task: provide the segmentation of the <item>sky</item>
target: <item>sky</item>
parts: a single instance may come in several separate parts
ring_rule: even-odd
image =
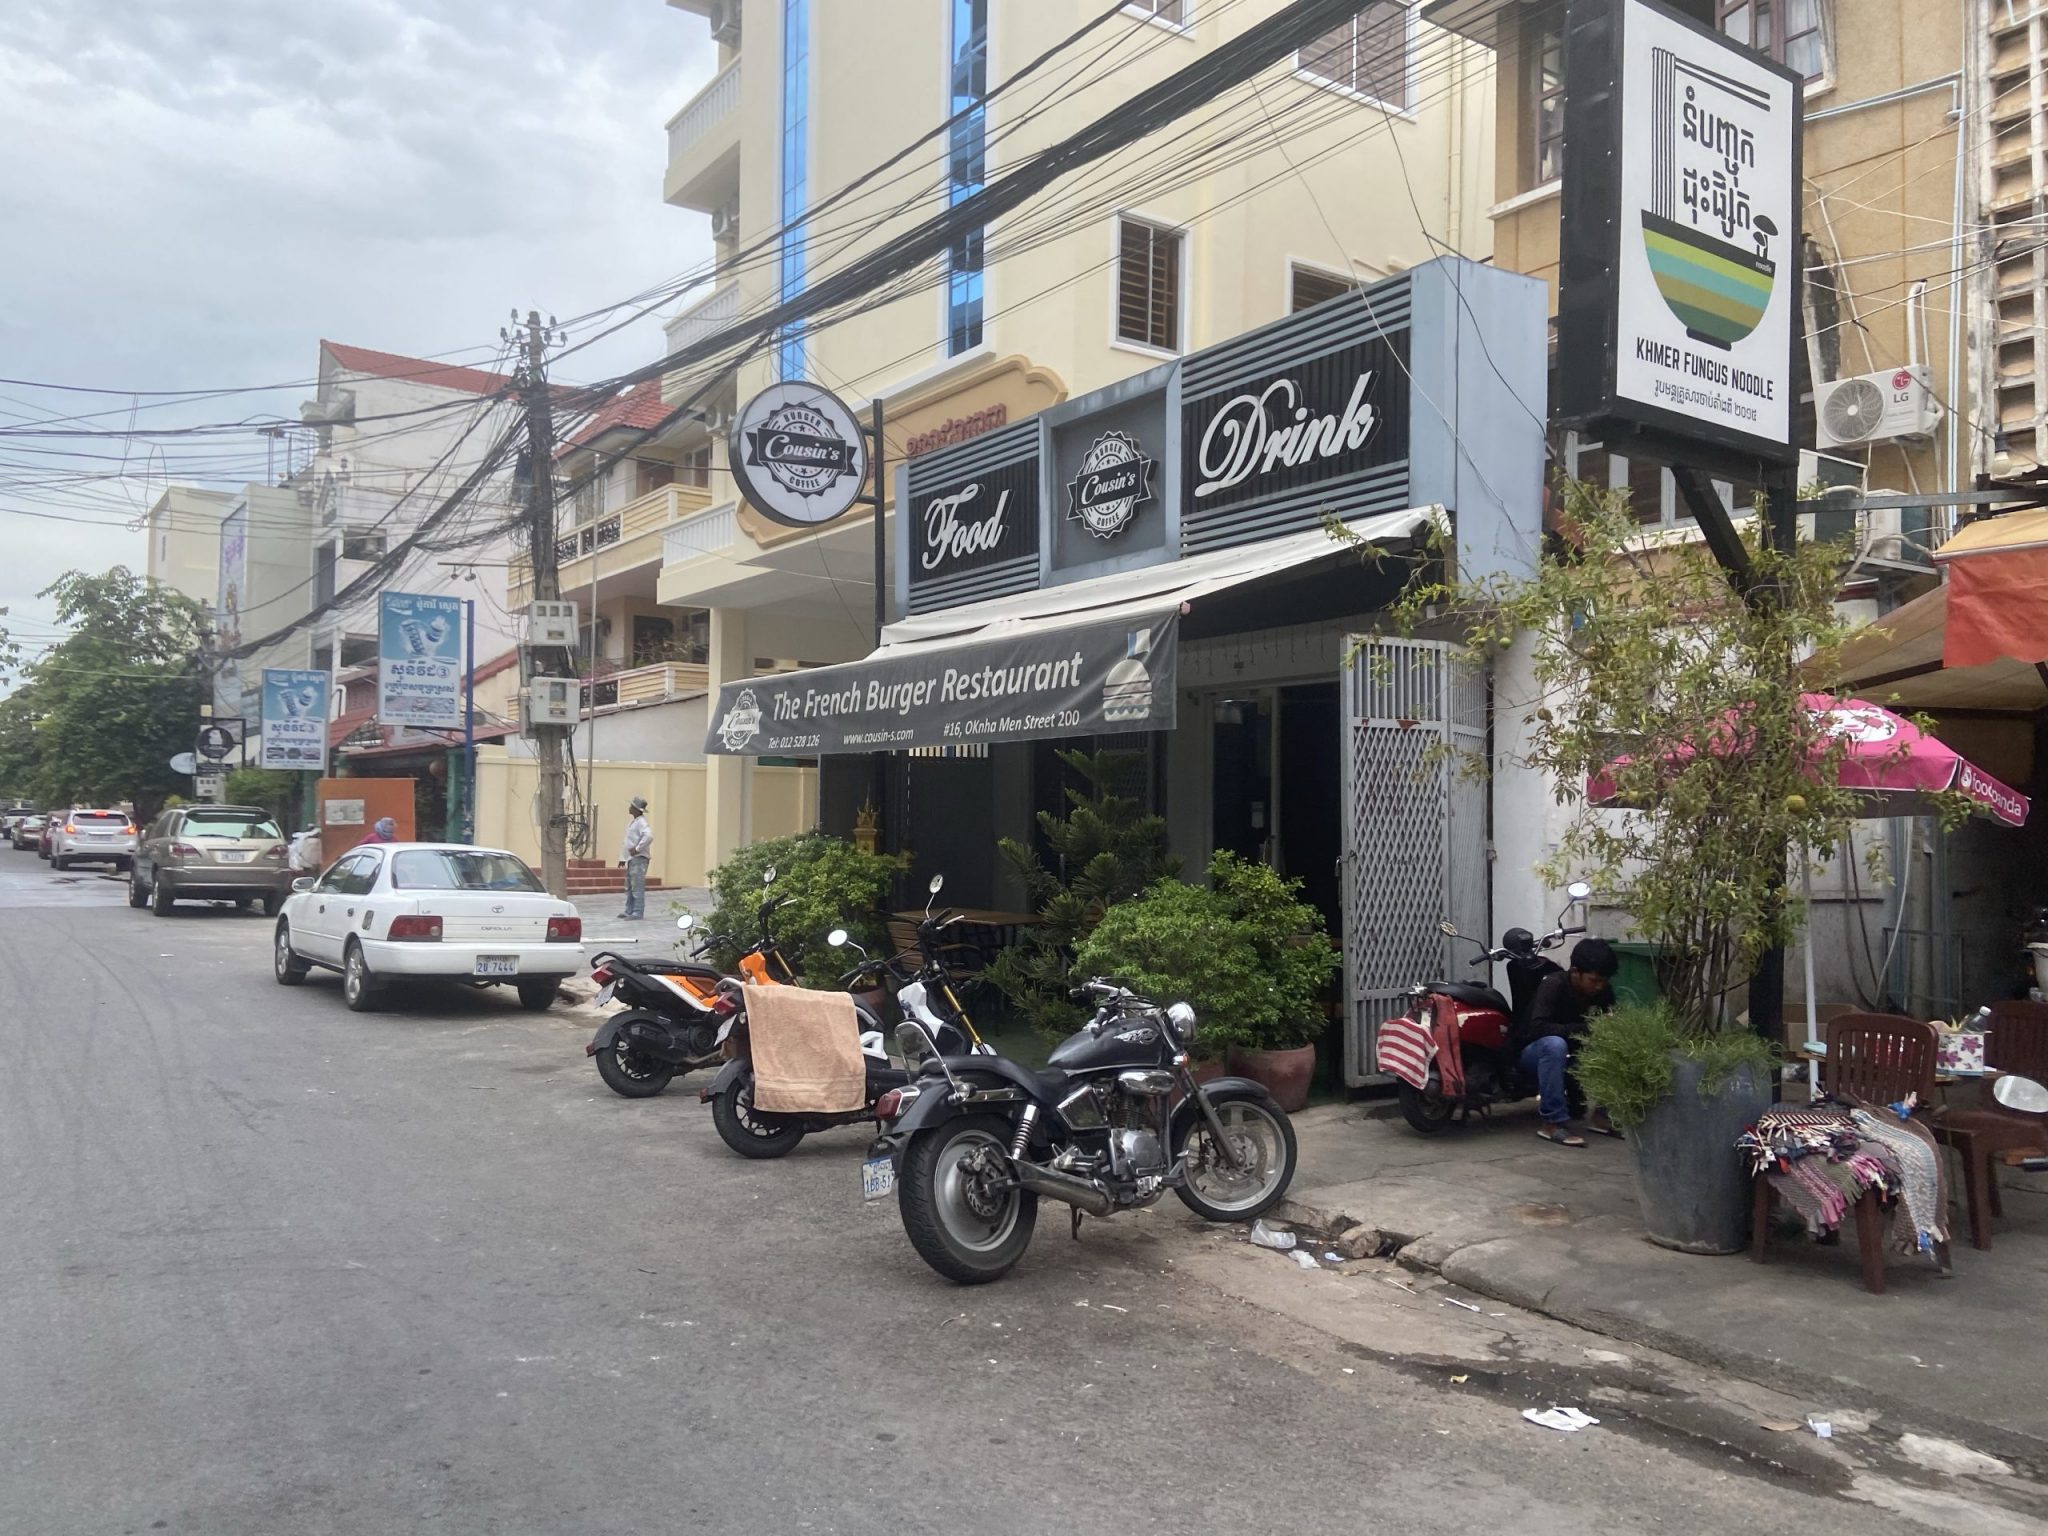
[[[0,44],[0,200],[9,234],[0,244],[0,377],[135,392],[293,383],[299,387],[155,409],[124,394],[77,395],[0,382],[0,430],[61,413],[112,412],[90,425],[172,424],[297,415],[322,337],[416,356],[493,346],[513,306],[569,317],[639,292],[709,259],[706,218],[663,204],[664,124],[716,67],[704,21],[655,0],[176,0],[8,0]],[[67,462],[113,477],[88,487],[52,484],[47,441],[0,440],[0,622],[32,651],[53,636],[49,605],[33,594],[69,569],[143,563],[143,539],[123,526],[160,492],[167,476],[227,489],[229,476],[262,478],[264,441],[252,434],[204,448],[126,449],[121,439],[69,444],[107,459]],[[663,337],[653,317],[578,355],[562,377],[597,378],[658,357]],[[93,520],[84,524],[26,516],[35,511]]]

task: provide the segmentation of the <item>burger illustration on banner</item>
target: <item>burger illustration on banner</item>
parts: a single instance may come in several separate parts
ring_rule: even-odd
[[[729,753],[742,753],[760,731],[763,717],[756,696],[752,688],[742,689],[719,725],[718,731],[721,740]]]
[[[1105,679],[1103,699],[1103,718],[1107,724],[1132,723],[1148,719],[1152,711],[1152,680],[1145,661],[1151,651],[1151,632],[1148,628],[1129,632],[1126,641],[1126,657],[1110,668]]]
[[[867,446],[860,427],[850,409],[831,392],[800,381],[772,385],[749,401],[734,420],[729,455],[739,490],[749,504],[778,523],[811,528],[838,519],[858,501],[867,475]]]
[[[1097,438],[1083,458],[1078,475],[1069,484],[1069,519],[1079,521],[1092,536],[1108,540],[1124,530],[1133,519],[1139,507],[1154,499],[1151,481],[1155,460],[1145,455],[1136,441],[1126,433],[1110,431]]]

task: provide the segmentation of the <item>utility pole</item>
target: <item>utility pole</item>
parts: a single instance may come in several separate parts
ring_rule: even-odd
[[[555,446],[552,406],[546,372],[548,333],[536,311],[530,309],[526,319],[526,359],[523,378],[529,462],[528,524],[533,600],[551,602],[559,600],[553,469]],[[538,755],[538,802],[543,883],[557,899],[566,899],[567,877],[565,755],[567,730],[559,726],[528,722]]]

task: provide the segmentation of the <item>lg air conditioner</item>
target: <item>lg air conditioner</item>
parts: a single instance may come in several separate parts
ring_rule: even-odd
[[[542,677],[528,680],[526,726],[528,731],[541,727],[567,727],[576,724],[580,705],[580,681],[574,678]]]
[[[578,642],[578,607],[576,603],[565,601],[537,601],[529,604],[526,644],[532,646],[575,648]]]
[[[1820,384],[1816,392],[1817,444],[1822,449],[1851,448],[1931,435],[1939,425],[1942,411],[1932,386],[1931,370],[1926,364],[1913,364],[1890,371],[1856,376]]]

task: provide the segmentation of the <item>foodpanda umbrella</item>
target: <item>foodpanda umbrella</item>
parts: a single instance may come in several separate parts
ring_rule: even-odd
[[[1971,800],[1973,810],[2014,828],[2024,825],[2030,809],[2029,800],[1895,712],[1859,699],[1840,700],[1825,694],[1808,694],[1803,701],[1824,724],[1828,736],[1846,743],[1836,772],[1839,786],[1859,793],[1867,817],[1925,815],[1929,796],[1956,791]],[[1596,804],[1618,804],[1618,774],[1633,759],[1622,757],[1588,780],[1588,796]],[[1811,942],[1804,945],[1809,1042],[1818,1038]],[[1810,919],[1811,897],[1810,862],[1802,858],[1802,888]],[[1740,732],[1726,732],[1725,751],[1740,753]],[[1688,756],[1693,749],[1686,746],[1673,755]]]

